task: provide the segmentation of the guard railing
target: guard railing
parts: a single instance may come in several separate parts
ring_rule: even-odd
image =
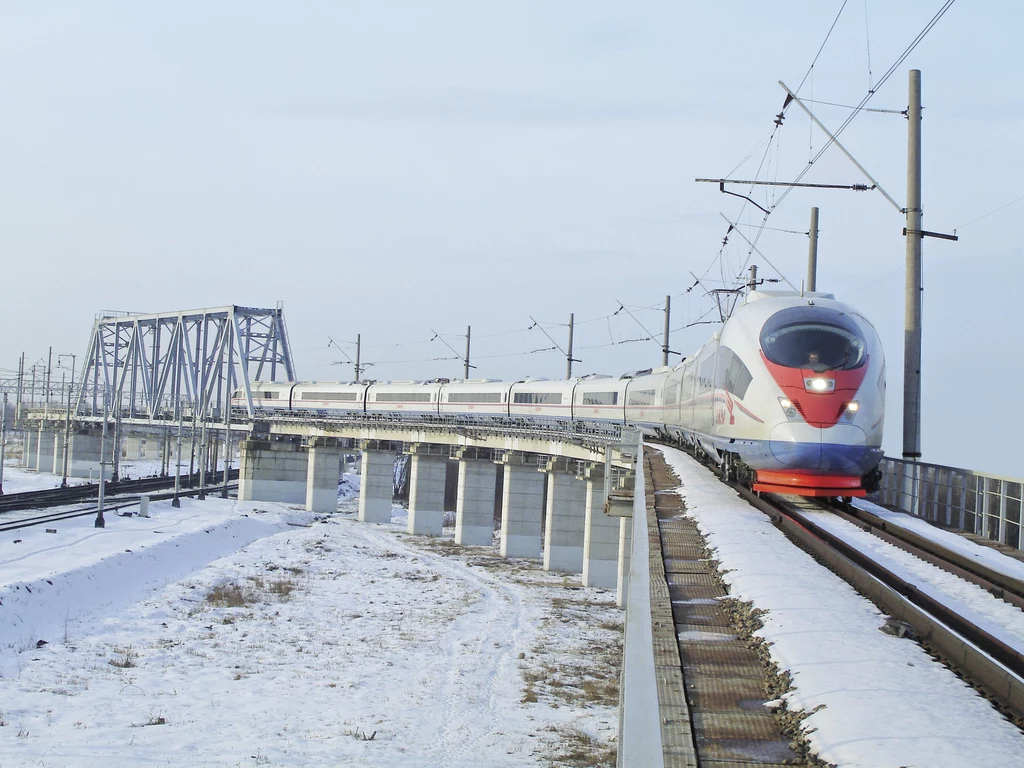
[[[1022,549],[1021,522],[1023,480],[940,465],[896,459],[886,457],[880,465],[883,475],[880,490],[871,498],[878,503],[901,510],[937,524],[975,534],[1017,549]]]

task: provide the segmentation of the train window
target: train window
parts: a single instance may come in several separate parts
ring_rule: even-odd
[[[810,369],[817,373],[833,370],[849,370],[862,366],[866,360],[866,342],[854,320],[847,314],[825,307],[808,306],[789,308],[776,313],[765,323],[760,336],[761,347],[769,361],[784,367]]]
[[[700,361],[697,380],[697,391],[702,392],[707,391],[713,388],[714,383],[715,357],[710,354],[707,357]]]
[[[431,402],[431,392],[377,392],[375,398],[375,402]]]
[[[356,392],[307,392],[301,393],[298,399],[303,400],[340,401],[356,401],[358,396]]]
[[[637,390],[628,393],[627,406],[646,406],[655,404],[655,390]]]
[[[664,405],[673,405],[677,404],[679,383],[671,381],[666,385],[665,392],[665,396]]]
[[[692,366],[689,366],[684,370],[681,388],[681,401],[685,402],[693,397],[693,389],[694,379]]]
[[[498,403],[502,402],[502,392],[449,392],[447,402],[452,403]]]
[[[263,391],[261,392],[257,391],[252,393],[254,399],[278,399],[281,393],[274,391]]]
[[[746,366],[735,352],[729,348],[722,346],[719,350],[719,355],[716,380],[716,387],[723,389],[733,394],[740,399],[743,399],[752,380],[752,376]]]
[[[582,393],[582,405],[617,405],[618,399],[618,392],[586,392]]]
[[[536,404],[559,405],[562,401],[562,397],[561,393],[527,392],[518,392],[514,394],[514,404]]]

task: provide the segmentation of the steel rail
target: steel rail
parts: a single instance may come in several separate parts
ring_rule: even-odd
[[[843,519],[876,536],[884,541],[950,573],[983,588],[995,597],[1024,610],[1024,582],[1011,576],[996,570],[957,551],[943,546],[938,542],[896,525],[890,525],[882,518],[869,511],[843,504],[831,510]]]
[[[0,498],[0,512],[28,509],[60,506],[97,497],[99,487],[98,482],[83,485],[6,494]],[[173,487],[175,480],[174,475],[164,477],[153,477],[107,483],[105,490],[107,494],[118,494],[146,492],[150,490],[161,490]],[[199,473],[181,476],[181,482],[199,481]],[[238,470],[230,470],[229,479],[238,479]],[[222,477],[223,471],[216,475]]]
[[[914,586],[815,524],[791,502],[780,496],[761,497],[741,486],[733,485],[736,491],[753,506],[769,515],[783,531],[891,616],[909,625],[921,642],[1006,711],[1019,720],[1024,718],[1024,654],[976,626],[968,619],[919,590]]]
[[[8,532],[79,517],[95,515],[97,511],[96,507],[91,505],[87,508],[82,508],[30,518],[25,518],[0,524],[0,532]],[[104,512],[115,511],[138,505],[141,497],[129,497],[124,499],[118,499],[119,503],[104,508]],[[202,491],[209,493],[223,488],[223,484],[209,485],[202,489],[197,488],[178,492],[178,497],[198,495]],[[150,501],[159,501],[171,499],[176,495],[172,492],[150,495]],[[237,490],[237,484],[230,484],[229,489]]]

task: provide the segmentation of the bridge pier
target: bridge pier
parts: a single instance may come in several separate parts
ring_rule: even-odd
[[[401,450],[399,443],[397,448],[389,441],[366,440],[361,443],[362,454],[361,459],[361,487],[359,505],[358,520],[363,522],[390,523],[394,490],[394,477],[395,453]]]
[[[538,472],[531,455],[518,452],[509,452],[503,457],[504,467],[500,553],[503,557],[517,557],[537,559],[541,557],[541,536],[544,490],[544,474]]]
[[[269,501],[298,504],[305,504],[308,469],[308,449],[301,445],[297,436],[281,436],[275,435],[270,437],[252,438],[242,441],[239,477],[238,496],[239,501]]]
[[[59,443],[57,437],[57,433],[49,429],[41,427],[38,432],[37,441],[37,450],[35,467],[38,472],[53,473],[55,464],[55,452]]]
[[[620,518],[619,536],[618,567],[616,581],[616,605],[621,608],[625,608],[629,585],[629,578],[632,544],[632,518]]]
[[[37,429],[29,428],[23,432],[23,440],[22,467],[26,469],[35,469],[38,461],[38,440],[39,434]]]
[[[315,512],[338,512],[338,484],[340,479],[343,450],[338,438],[319,437],[312,440],[309,445],[306,483],[305,510]]]
[[[443,532],[445,488],[448,460],[447,446],[427,443],[417,443],[412,446],[410,478],[409,482],[408,533],[432,536],[440,536]]]
[[[605,465],[596,463],[588,466],[584,475],[586,482],[586,504],[583,552],[582,581],[584,586],[613,589],[617,587],[620,531],[620,519],[605,514]]]
[[[616,603],[618,607],[625,607],[627,600],[632,547],[633,513],[635,475],[628,475],[620,480],[620,486],[611,492],[605,504],[605,512],[613,519],[617,518],[619,523],[618,550],[616,584]]]
[[[548,462],[544,470],[548,477],[548,492],[544,541],[544,569],[572,573],[581,573],[583,568],[584,534],[586,514],[587,484],[576,475],[576,461],[554,456]]]
[[[461,448],[458,453],[459,467],[456,512],[455,543],[464,546],[491,546],[493,537],[496,476],[496,470],[493,457],[493,451],[487,449],[471,448]]]
[[[68,474],[72,477],[90,478],[96,480],[100,478],[100,464],[102,457],[102,433],[90,431],[80,431],[71,435],[69,447]]]

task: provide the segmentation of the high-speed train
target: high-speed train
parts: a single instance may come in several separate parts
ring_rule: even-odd
[[[303,412],[325,416],[340,413],[446,419],[611,422],[633,425],[663,438],[689,444],[718,464],[724,477],[741,481],[760,491],[816,496],[862,496],[877,488],[884,414],[885,366],[879,338],[872,324],[855,310],[824,293],[754,291],[704,346],[678,365],[614,376],[591,375],[562,381],[528,379],[511,383],[489,380],[402,382],[297,382],[252,384],[253,405],[258,413]],[[236,407],[246,405],[241,391],[234,393]]]

